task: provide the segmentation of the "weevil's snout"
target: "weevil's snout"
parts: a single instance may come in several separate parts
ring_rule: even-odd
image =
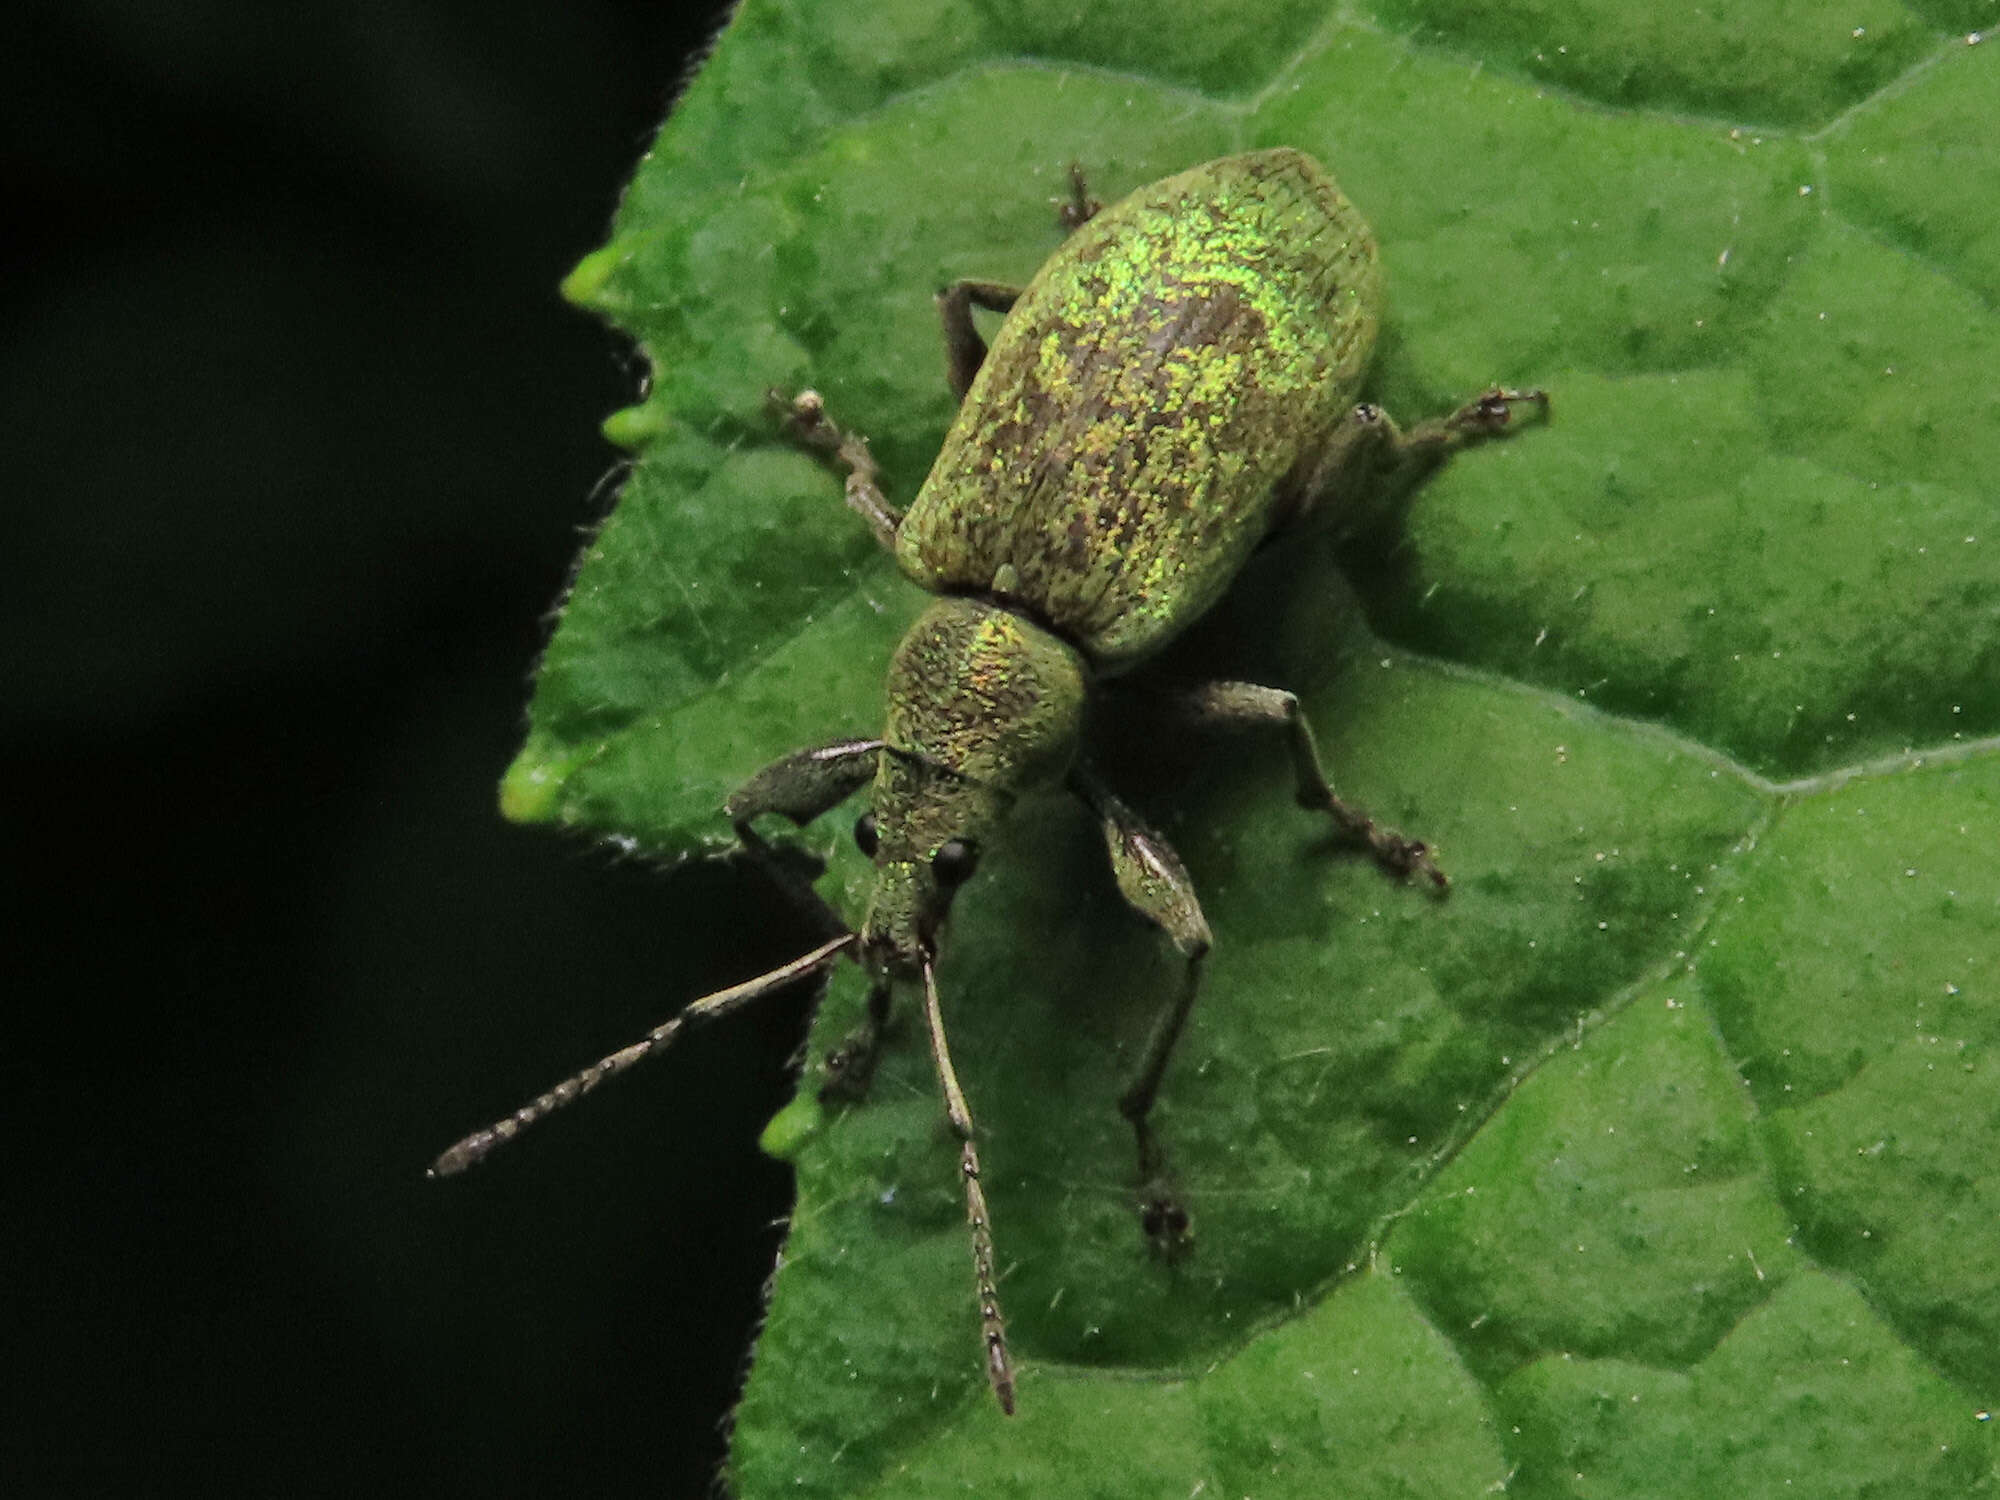
[[[861,931],[861,956],[866,967],[878,978],[912,982],[920,978],[924,961],[935,957],[937,931],[941,918],[920,867],[906,860],[878,864],[875,887]]]
[[[1004,792],[921,759],[891,751],[883,755],[874,790],[873,807],[857,821],[854,832],[857,847],[875,864],[874,887],[860,931],[860,958],[877,978],[916,982],[924,963],[937,957],[941,929],[957,893],[978,867],[979,839],[1001,819],[1010,800]]]
[[[927,859],[882,859],[877,862],[875,887],[861,931],[861,956],[868,969],[879,977],[914,982],[920,978],[924,964],[936,960],[939,932],[955,894],[976,866],[976,852],[968,842],[949,839]]]

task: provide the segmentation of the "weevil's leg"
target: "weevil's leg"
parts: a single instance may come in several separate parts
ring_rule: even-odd
[[[971,319],[973,306],[1005,315],[1020,297],[1022,289],[1008,284],[961,279],[941,289],[936,296],[946,346],[949,382],[957,400],[963,401],[986,355],[987,346]],[[1069,169],[1069,193],[1057,203],[1057,222],[1067,233],[1075,230],[1101,210],[1102,204],[1088,194],[1081,165],[1072,163]]]
[[[1433,859],[1428,845],[1377,823],[1362,809],[1340,798],[1332,788],[1321,761],[1313,733],[1295,693],[1243,682],[1217,681],[1177,694],[1176,704],[1191,721],[1203,727],[1273,727],[1285,730],[1294,768],[1298,802],[1303,807],[1328,813],[1346,840],[1369,851],[1383,871],[1402,878],[1419,873],[1440,893],[1449,888],[1449,880]]]
[[[1086,768],[1073,769],[1069,784],[1099,818],[1117,885],[1128,905],[1159,928],[1186,962],[1182,983],[1171,1005],[1159,1018],[1140,1067],[1119,1100],[1119,1110],[1134,1130],[1139,1162],[1142,1224],[1155,1246],[1173,1251],[1185,1242],[1190,1219],[1172,1194],[1164,1153],[1152,1131],[1149,1118],[1167,1068],[1199,991],[1203,966],[1213,940],[1191,880],[1174,849]]]
[[[880,485],[880,470],[864,437],[836,426],[825,412],[824,400],[816,390],[807,389],[788,399],[776,389],[767,392],[767,402],[782,422],[788,435],[796,442],[845,468],[844,494],[847,505],[866,520],[879,543],[893,554],[902,513],[889,503]]]
[[[1088,193],[1085,173],[1080,163],[1072,162],[1069,168],[1069,193],[1064,199],[1056,200],[1058,208],[1057,217],[1060,227],[1072,232],[1095,216],[1103,207],[1102,203]]]
[[[848,740],[797,751],[763,768],[727,798],[724,809],[742,841],[753,848],[762,845],[751,824],[760,814],[777,813],[802,827],[841,802],[875,776],[882,747],[881,740]]]
[[[995,1396],[1004,1413],[1011,1416],[1015,1409],[1014,1377],[998,1298],[990,1217],[983,1191],[973,1121],[949,1054],[932,964],[927,959],[923,967],[924,1013],[933,1061],[943,1095],[948,1122],[961,1143],[961,1163],[987,1374]]]
[[[1311,472],[1299,487],[1296,508],[1287,520],[1296,520],[1324,504],[1340,507],[1339,525],[1354,530],[1370,519],[1370,500],[1378,506],[1406,499],[1415,481],[1439,466],[1459,447],[1504,433],[1512,423],[1514,406],[1531,403],[1546,418],[1550,397],[1540,389],[1520,390],[1495,387],[1481,394],[1445,417],[1426,421],[1404,433],[1384,409],[1368,402],[1356,405],[1330,439]]]
[[[1460,446],[1502,433],[1511,426],[1515,405],[1533,405],[1545,420],[1551,407],[1548,393],[1540,389],[1520,390],[1496,387],[1482,393],[1446,416],[1425,421],[1404,434],[1384,418],[1389,431],[1388,455],[1394,466],[1426,465],[1443,459]]]
[[[809,823],[851,795],[875,776],[882,748],[881,740],[848,740],[794,752],[761,770],[727,799],[724,808],[747,852],[763,861],[771,861],[771,851],[752,825],[763,814],[780,814],[799,826]],[[890,1011],[890,993],[885,985],[872,989],[865,1023],[833,1049],[825,1060],[826,1080],[821,1089],[822,1099],[857,1099],[866,1094]]]
[[[935,294],[946,350],[948,379],[955,396],[962,403],[987,353],[987,345],[974,324],[971,310],[976,307],[1003,314],[1009,312],[1021,294],[1021,288],[999,283],[959,279]]]
[[[863,1024],[845,1038],[824,1059],[825,1076],[819,1091],[820,1100],[830,1103],[854,1102],[864,1098],[869,1089],[892,1012],[892,990],[887,984],[878,982],[870,990]]]
[[[794,960],[743,983],[698,999],[640,1039],[575,1073],[504,1118],[468,1136],[440,1155],[428,1169],[431,1176],[449,1176],[463,1171],[547,1115],[583,1096],[611,1077],[666,1048],[685,1027],[717,1019],[800,978],[827,968],[855,945],[854,934],[845,933]]]

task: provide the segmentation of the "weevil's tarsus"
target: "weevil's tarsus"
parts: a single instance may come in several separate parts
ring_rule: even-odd
[[[802,978],[825,969],[853,950],[858,940],[854,933],[844,933],[802,956],[743,983],[698,999],[638,1040],[579,1071],[492,1125],[473,1133],[442,1153],[429,1168],[429,1175],[439,1177],[459,1174],[546,1116],[582,1097],[607,1079],[664,1050],[685,1027],[711,1021]]]
[[[1074,231],[1096,216],[1103,208],[1102,202],[1088,193],[1086,174],[1081,164],[1073,160],[1068,169],[1069,192],[1062,198],[1051,200],[1057,207],[1057,222],[1066,231]]]
[[[1446,425],[1456,427],[1463,432],[1493,435],[1505,430],[1512,420],[1512,407],[1529,403],[1535,406],[1541,419],[1547,421],[1551,411],[1551,398],[1546,390],[1539,388],[1520,389],[1505,387],[1492,387],[1443,420]]]
[[[863,1023],[831,1050],[823,1061],[824,1075],[818,1096],[825,1103],[856,1103],[868,1093],[892,1015],[893,988],[886,982],[877,981],[870,989]]]
[[[1192,1217],[1169,1182],[1163,1177],[1143,1183],[1138,1201],[1138,1211],[1142,1230],[1154,1255],[1169,1264],[1181,1262],[1193,1246]]]
[[[1295,693],[1244,682],[1216,681],[1177,694],[1176,705],[1199,727],[1284,729],[1293,764],[1297,801],[1302,807],[1330,815],[1343,842],[1368,851],[1380,869],[1399,878],[1421,876],[1435,893],[1447,891],[1451,881],[1434,859],[1429,845],[1376,822],[1365,810],[1337,796],[1327,777],[1311,726]]]
[[[1393,423],[1387,424],[1393,440],[1389,452],[1393,467],[1414,466],[1420,475],[1461,447],[1505,432],[1512,423],[1514,406],[1532,405],[1544,421],[1550,413],[1550,398],[1544,390],[1493,387],[1444,417],[1422,422],[1405,434],[1396,434]]]
[[[1003,315],[1011,310],[1021,294],[1021,288],[1001,283],[959,279],[935,294],[945,345],[948,379],[956,400],[963,401],[986,355],[988,346],[973,322],[972,311],[974,306]]]
[[[847,470],[844,485],[845,503],[866,521],[880,546],[894,554],[903,513],[889,503],[880,483],[881,473],[865,438],[837,427],[826,414],[824,399],[816,390],[806,389],[789,398],[775,388],[766,392],[766,402],[781,420],[788,435],[800,445],[827,457]]]
[[[973,1121],[949,1054],[932,963],[927,956],[922,965],[925,1020],[932,1056],[951,1129],[961,1142],[961,1162],[986,1371],[996,1399],[1005,1415],[1015,1412],[1015,1383],[998,1296],[991,1223],[981,1181]]]

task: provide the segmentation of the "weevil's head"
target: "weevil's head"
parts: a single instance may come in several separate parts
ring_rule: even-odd
[[[862,960],[880,978],[914,979],[937,948],[938,933],[953,898],[977,866],[981,845],[1022,793],[1061,778],[1075,755],[1087,689],[1087,667],[1072,646],[1012,612],[960,597],[935,601],[904,637],[888,673],[886,726],[871,810],[856,826],[857,839],[876,864],[875,886],[861,934]]]

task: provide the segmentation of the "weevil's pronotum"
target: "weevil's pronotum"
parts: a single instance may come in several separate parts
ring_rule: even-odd
[[[549,1112],[667,1044],[684,1024],[713,1018],[849,955],[872,980],[865,1028],[828,1061],[833,1085],[863,1088],[897,988],[917,988],[947,1118],[959,1143],[987,1375],[1004,1411],[1016,1402],[972,1116],[951,1062],[934,973],[943,922],[988,833],[1025,791],[1066,784],[1100,821],[1118,890],[1182,955],[1186,969],[1118,1106],[1137,1138],[1142,1223],[1156,1241],[1187,1232],[1148,1119],[1198,988],[1212,936],[1180,858],[1093,773],[1078,751],[1084,708],[1095,684],[1150,657],[1213,606],[1257,546],[1301,525],[1352,524],[1373,493],[1407,493],[1409,479],[1464,442],[1505,429],[1515,403],[1548,404],[1542,392],[1496,389],[1407,433],[1356,395],[1376,338],[1382,301],[1376,247],[1367,225],[1314,160],[1281,148],[1220,159],[1151,185],[1100,211],[1076,174],[1060,219],[1073,231],[1025,288],[962,280],[937,295],[958,415],[916,500],[900,513],[884,493],[866,442],[834,424],[814,391],[779,403],[791,435],[844,468],[846,496],[906,576],[935,596],[889,662],[882,736],[803,749],[762,770],[727,800],[726,813],[748,843],[757,817],[777,813],[803,826],[872,782],[872,806],[854,832],[875,867],[874,890],[860,927],[747,984],[714,994],[442,1155],[433,1171],[456,1173]],[[1197,726],[1267,726],[1288,739],[1300,804],[1331,817],[1338,831],[1393,875],[1448,885],[1425,844],[1382,826],[1332,791],[1297,698],[1279,687],[1215,681],[1174,694],[1174,708]],[[974,307],[1005,315],[990,349],[973,324]]]

